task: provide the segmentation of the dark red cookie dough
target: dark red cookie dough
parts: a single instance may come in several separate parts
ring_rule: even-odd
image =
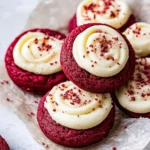
[[[56,31],[55,31],[48,29],[40,29],[36,28],[36,29],[29,30],[24,32],[17,37],[16,38],[11,44],[8,48],[5,57],[5,63],[7,71],[10,77],[16,85],[22,89],[22,90],[30,92],[33,92],[37,94],[44,94],[55,85],[66,80],[66,77],[62,71],[54,74],[48,75],[38,75],[24,70],[20,68],[14,63],[13,54],[13,50],[16,44],[21,37],[28,32],[41,32],[54,37],[58,39],[65,39],[65,35],[62,34]]]
[[[130,26],[136,22],[134,15],[131,15],[129,19],[125,25],[119,29],[122,33],[123,32]],[[74,15],[72,19],[71,19],[69,23],[68,28],[69,33],[78,26],[77,25],[76,15]]]
[[[0,150],[10,150],[10,149],[6,141],[0,136]]]
[[[60,59],[62,67],[63,70],[68,79],[81,88],[88,91],[98,93],[107,93],[112,92],[123,85],[131,78],[134,71],[135,65],[135,56],[134,51],[131,45],[125,36],[123,34],[122,36],[125,40],[128,45],[129,49],[129,58],[125,66],[121,72],[114,76],[105,78],[101,77],[98,77],[91,74],[85,70],[79,67],[74,58],[72,53],[72,49],[75,38],[76,40],[77,35],[84,31],[86,29],[94,25],[103,25],[101,24],[86,24],[78,27],[69,34],[64,43],[62,47],[61,55],[61,59]],[[114,30],[118,31],[121,34],[117,29]]]
[[[119,109],[129,116],[133,118],[138,118],[142,117],[146,118],[150,118],[150,112],[146,113],[141,113],[143,114],[137,113],[135,113],[128,110],[122,107],[118,101],[117,97],[116,96],[114,92],[112,95],[113,100]]]
[[[40,127],[43,132],[49,139],[58,144],[70,147],[80,147],[89,145],[97,142],[103,139],[109,132],[113,125],[115,116],[115,107],[112,108],[107,118],[99,125],[90,129],[84,130],[76,130],[68,128],[56,123],[51,117],[48,112],[45,108],[44,106],[44,102],[46,98],[47,94],[41,99],[38,109],[37,115],[37,119]]]

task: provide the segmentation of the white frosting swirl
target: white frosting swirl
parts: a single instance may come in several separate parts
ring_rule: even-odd
[[[63,41],[61,40],[59,40],[51,36],[45,35],[44,33],[38,32],[28,32],[20,38],[18,42],[16,44],[13,51],[13,56],[15,64],[19,67],[27,71],[37,74],[47,75],[55,73],[61,71],[60,58],[60,52]]]
[[[132,80],[128,81],[128,83],[122,87],[120,89],[116,90],[116,95],[119,102],[122,107],[132,112],[137,113],[146,113],[150,112],[150,73],[149,75],[150,69],[150,58],[140,58],[136,60],[136,66],[134,74],[132,78]]]
[[[112,107],[112,103],[110,94],[97,94],[88,92],[81,89],[75,85],[70,81],[67,81],[56,86],[51,90],[49,94],[46,98],[46,100],[44,104],[45,107],[48,111],[53,120],[54,120],[58,123],[66,127],[74,129],[88,129],[96,126],[103,122],[107,117],[109,114]]]
[[[73,55],[75,60],[79,66],[95,76],[104,77],[109,77],[115,75],[121,71],[124,67],[125,66],[129,56],[129,50],[126,42],[122,36],[115,30],[114,29],[104,25],[95,25],[88,28],[78,35],[75,40],[73,46]]]
[[[116,28],[120,28],[124,25],[125,25],[129,18],[131,14],[131,11],[128,5],[124,2],[120,0],[85,0],[78,6],[76,15],[77,19],[77,24],[78,26],[81,25],[88,23],[104,23],[112,26]]]
[[[124,34],[128,39],[132,45],[137,56],[138,57],[143,57],[149,55],[150,55],[150,24],[145,23],[141,22],[137,23],[136,23],[131,26],[127,29],[126,30],[124,33]]]

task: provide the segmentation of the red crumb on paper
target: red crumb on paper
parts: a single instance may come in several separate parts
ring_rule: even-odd
[[[46,149],[50,148],[49,147],[49,145],[46,145]]]
[[[3,82],[7,84],[9,84],[9,81],[5,80]]]
[[[38,101],[34,101],[34,103],[38,104]]]
[[[116,147],[112,147],[112,150],[117,150],[117,148]]]
[[[47,143],[42,142],[42,144],[47,150],[49,147],[49,145],[45,144]]]
[[[4,85],[5,84],[9,84],[9,81],[5,80],[1,81],[0,80],[0,84]]]
[[[127,125],[125,125],[124,128],[125,130],[127,127]]]
[[[11,102],[13,102],[13,100],[11,100],[8,98],[6,98],[6,101]]]
[[[27,114],[29,117],[35,116],[35,113],[31,112]]]

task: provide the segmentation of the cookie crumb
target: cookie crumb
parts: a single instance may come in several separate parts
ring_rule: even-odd
[[[127,125],[124,125],[124,129],[128,128],[127,127]]]
[[[112,147],[112,150],[117,150],[117,148],[116,147]]]
[[[13,100],[11,100],[8,98],[6,98],[6,101],[11,102],[13,102]]]

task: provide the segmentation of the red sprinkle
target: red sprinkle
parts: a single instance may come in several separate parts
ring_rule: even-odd
[[[91,45],[88,46],[92,48],[94,47],[91,43]]]
[[[131,95],[135,93],[131,90],[128,90],[128,93]]]
[[[112,10],[110,13],[110,16],[114,18],[115,17],[117,16],[115,14]]]
[[[113,37],[112,39],[116,40],[117,42],[119,40],[118,37]]]
[[[65,100],[69,100],[73,101],[71,102],[72,104],[75,103],[80,104],[81,101],[77,94],[73,92],[70,90],[69,90],[65,92],[63,96]]]
[[[54,107],[53,111],[56,112],[56,109]]]
[[[135,101],[136,100],[135,97],[131,97],[131,101]]]
[[[85,52],[88,54],[91,52],[89,51]]]
[[[109,56],[108,58],[107,56],[107,60],[111,60],[114,61],[114,57],[113,56]]]
[[[38,40],[37,37],[34,41],[35,44],[38,44]]]

